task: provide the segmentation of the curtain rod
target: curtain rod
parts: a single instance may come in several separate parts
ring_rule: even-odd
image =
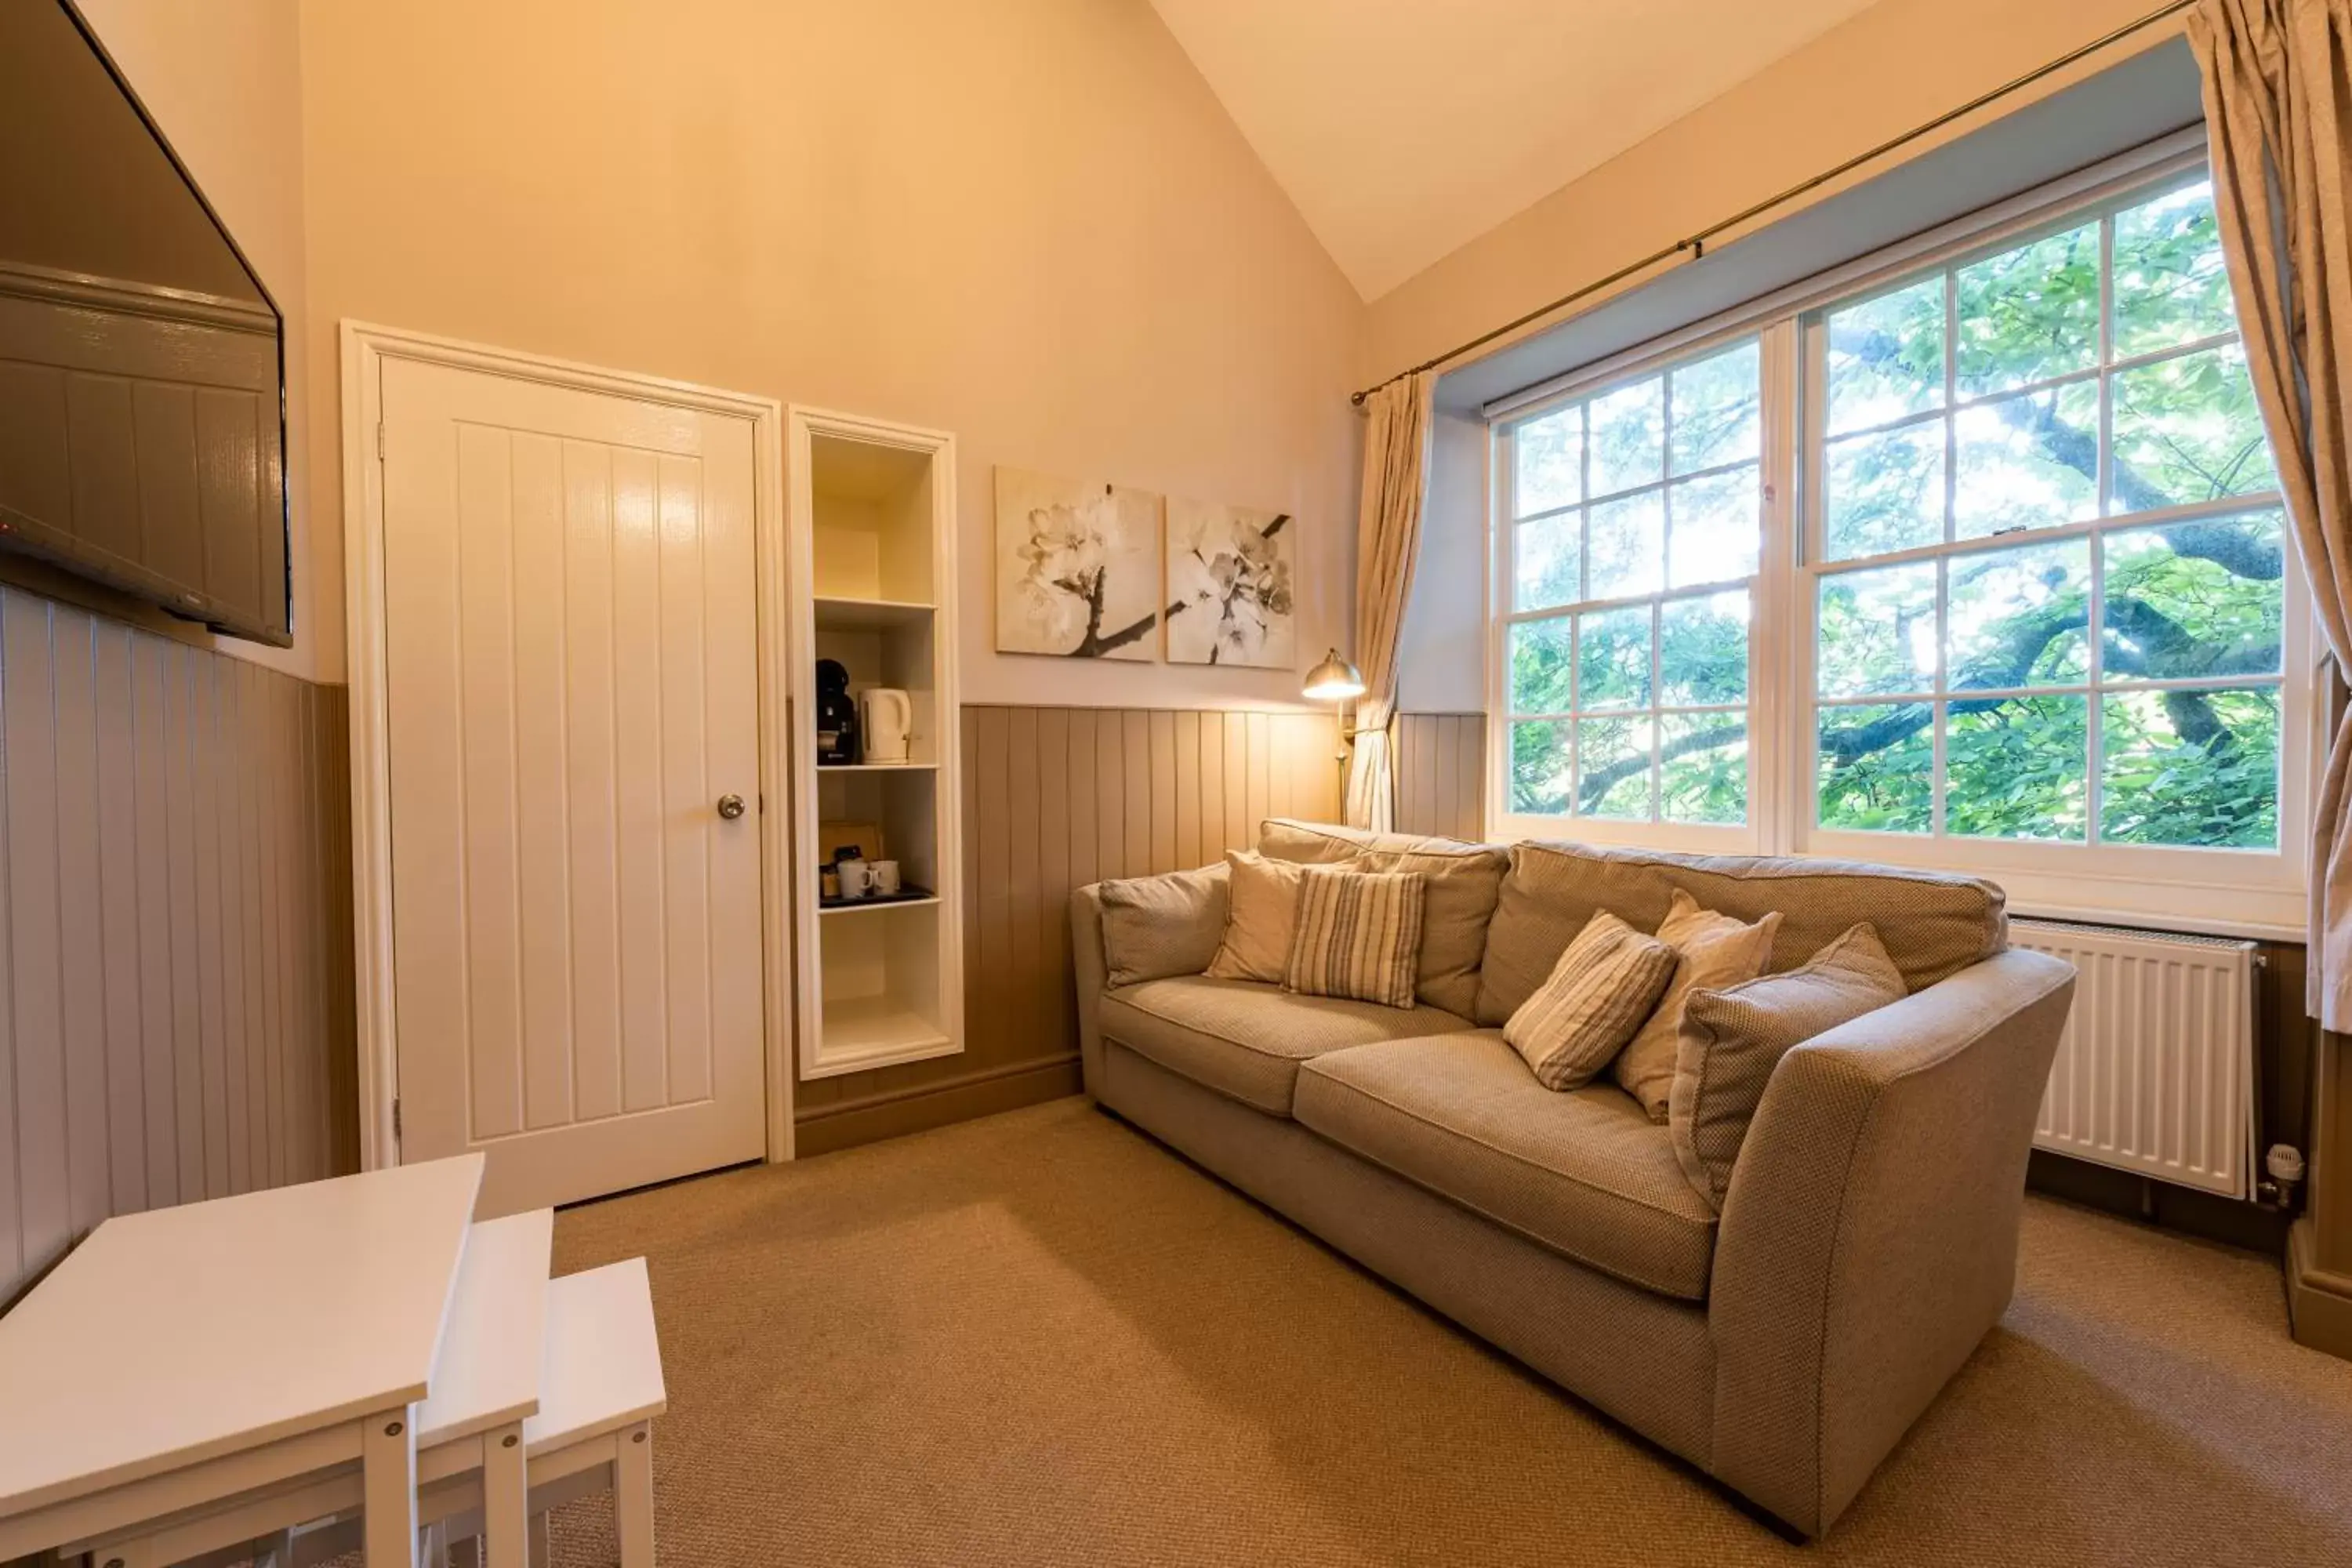
[[[1818,188],[2066,68],[2187,8],[2197,0],[2169,0],[2163,5],[1927,121],[1709,226],[1685,239],[1620,268],[1513,320],[1351,395],[1350,405],[1361,405],[1370,395],[1407,376],[1433,370],[1688,251],[1694,260],[1702,259],[1709,240]]]

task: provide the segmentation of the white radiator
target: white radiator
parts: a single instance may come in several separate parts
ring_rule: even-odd
[[[2044,1150],[2241,1199],[2252,1196],[2256,944],[2251,942],[2140,932],[2022,919],[2011,921],[2012,942],[2071,961],[2080,970],[2075,997],[2042,1105],[2034,1143]]]

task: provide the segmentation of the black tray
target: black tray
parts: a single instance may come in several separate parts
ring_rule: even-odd
[[[824,910],[859,908],[929,900],[937,896],[932,890],[902,884],[900,891],[891,895],[874,895],[855,899],[820,897],[820,909]]]

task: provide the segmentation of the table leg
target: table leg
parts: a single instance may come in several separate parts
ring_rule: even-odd
[[[491,1430],[483,1436],[483,1568],[527,1568],[528,1465],[520,1422]]]
[[[640,1423],[619,1433],[619,1449],[615,1468],[615,1517],[622,1568],[655,1568],[651,1439],[649,1423]]]
[[[367,1568],[416,1568],[417,1533],[414,1408],[401,1405],[366,1418],[362,1426],[364,1510],[363,1533]]]

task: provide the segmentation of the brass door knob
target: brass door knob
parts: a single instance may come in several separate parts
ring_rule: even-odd
[[[717,804],[718,814],[723,819],[731,821],[742,817],[746,809],[745,802],[740,795],[729,794],[720,797]]]

